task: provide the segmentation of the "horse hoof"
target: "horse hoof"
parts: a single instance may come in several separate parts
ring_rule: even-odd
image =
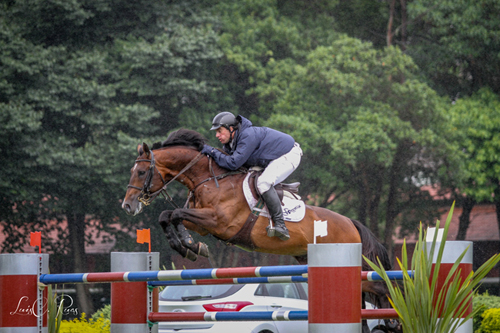
[[[396,320],[390,319],[392,320],[385,320],[385,323],[386,327],[392,330],[394,330],[398,328],[399,324],[400,323]]]
[[[208,247],[205,243],[201,243],[200,241],[198,248],[198,255],[208,258],[210,256]]]
[[[198,255],[189,249],[187,249],[186,253],[185,258],[189,259],[191,261],[196,261],[198,256],[196,256]]]
[[[166,233],[167,233],[168,222],[164,221],[160,221],[159,223],[161,227],[165,234]]]

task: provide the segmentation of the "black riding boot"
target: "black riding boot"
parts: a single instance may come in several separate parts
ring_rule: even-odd
[[[274,187],[271,187],[268,191],[262,194],[262,197],[268,209],[270,215],[274,223],[275,235],[282,240],[287,240],[290,238],[288,230],[285,225],[280,201],[277,193]]]

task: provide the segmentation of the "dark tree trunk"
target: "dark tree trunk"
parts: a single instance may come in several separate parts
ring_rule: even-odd
[[[85,249],[85,215],[82,214],[66,213],[68,223],[69,237],[72,251],[74,266],[74,273],[83,273],[87,272]],[[77,295],[77,299],[76,301],[78,305],[79,311],[83,312],[89,315],[94,312],[93,304],[92,303],[88,285],[80,284],[76,284]]]
[[[495,199],[494,201],[496,209],[497,224],[500,232],[500,188],[499,188],[495,190]]]
[[[380,238],[379,219],[379,207],[380,203],[383,184],[384,177],[383,176],[383,168],[380,168],[379,172],[372,178],[374,187],[373,191],[373,195],[371,197],[369,205],[369,213],[368,211],[369,216],[370,228],[371,230],[377,238]]]
[[[394,220],[397,215],[395,205],[396,207],[396,190],[397,192],[396,185],[391,179],[395,176],[391,176],[387,205],[386,212],[386,222],[385,229],[383,237],[383,243],[387,250],[390,255],[392,254],[393,250],[393,242],[392,238],[394,229]]]
[[[470,224],[470,218],[471,212],[476,203],[477,202],[473,199],[469,197],[465,197],[462,204],[462,213],[459,218],[459,227],[457,235],[456,240],[465,240],[467,231]]]
[[[500,179],[496,179],[494,180],[493,180],[496,185],[496,187],[494,191],[494,201],[496,209],[496,212],[497,224],[500,232]],[[499,281],[499,285],[498,286],[500,290],[500,279]],[[499,251],[500,253],[500,248]]]
[[[395,4],[396,0],[389,0],[389,17],[387,29],[387,33],[386,38],[387,46],[392,46],[393,44],[393,29],[395,10]]]
[[[400,0],[401,10],[401,50],[404,52],[406,50],[407,36],[407,26],[408,22],[407,15],[406,0]]]
[[[402,165],[407,161],[404,156],[405,151],[408,147],[404,143],[400,143],[395,153],[389,174],[389,185],[386,210],[386,221],[385,232],[383,240],[384,245],[388,251],[388,253],[392,255],[393,242],[392,238],[395,227],[394,223],[395,219],[399,212],[397,205],[397,199],[398,185],[400,182]]]
[[[370,190],[368,182],[368,176],[363,166],[361,166],[360,179],[358,183],[359,189],[358,188],[359,198],[359,202],[357,218],[359,221],[365,225],[367,224],[367,209],[369,202],[370,194]]]

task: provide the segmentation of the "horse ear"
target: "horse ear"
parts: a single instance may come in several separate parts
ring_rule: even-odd
[[[144,153],[147,153],[145,154],[149,155],[150,150],[147,144],[145,143],[143,143],[143,147]]]
[[[143,152],[143,148],[142,145],[138,144],[137,149],[138,154],[139,156],[143,154],[144,150]]]

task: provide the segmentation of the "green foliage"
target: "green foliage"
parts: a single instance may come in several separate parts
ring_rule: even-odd
[[[107,305],[106,305],[102,308],[98,310],[93,314],[91,318],[93,321],[97,321],[100,318],[102,318],[106,320],[111,320],[111,305],[109,304]]]
[[[110,332],[110,320],[105,318],[101,313],[101,316],[94,320],[94,319],[87,320],[84,312],[79,319],[77,318],[71,321],[63,320],[61,324],[61,328],[60,333],[105,333]]]
[[[44,249],[56,251],[60,247],[66,254],[71,244],[59,225],[46,223],[47,219],[59,220],[74,219],[79,221],[77,235],[82,253],[85,233],[83,229],[92,219],[97,232],[104,230],[113,233],[117,217],[123,222],[133,222],[121,212],[120,203],[136,153],[135,147],[144,141],[160,141],[159,136],[178,126],[178,114],[205,103],[204,98],[212,93],[215,85],[213,65],[222,55],[216,44],[217,37],[212,27],[213,19],[205,14],[201,6],[194,11],[190,2],[171,2],[148,0],[132,2],[120,1],[105,4],[98,1],[47,2],[36,0],[31,2],[15,1],[3,4],[0,14],[0,68],[0,151],[5,161],[0,167],[3,177],[0,181],[1,223],[8,235],[7,241],[2,245],[2,251],[19,250],[26,242],[26,230],[57,231],[59,236],[45,240]],[[124,233],[117,236],[118,244],[131,238]]]
[[[482,323],[483,318],[483,314],[486,310],[491,309],[496,309],[500,308],[500,297],[491,295],[487,293],[475,296],[473,300],[473,307],[478,310],[474,316],[474,333],[478,330]]]
[[[474,272],[471,272],[463,281],[460,275],[459,265],[468,249],[459,256],[447,275],[442,288],[438,290],[437,280],[441,266],[441,262],[446,242],[444,240],[437,245],[437,233],[435,233],[432,243],[428,246],[425,241],[426,237],[421,226],[410,267],[408,261],[406,242],[403,246],[402,258],[398,260],[399,267],[403,272],[403,278],[402,287],[392,284],[379,260],[378,264],[365,259],[371,267],[381,275],[389,288],[391,304],[397,312],[404,332],[453,332],[466,321],[470,319],[478,312],[479,308],[473,309],[472,313],[468,314],[469,305],[473,298],[481,281],[500,260],[500,254],[493,256]],[[454,208],[454,204],[451,208],[444,227],[442,239],[446,240]],[[408,271],[413,272],[413,277],[409,276]],[[433,258],[436,258],[435,263],[433,268]],[[439,221],[435,227],[439,229]]]
[[[484,311],[482,315],[483,319],[481,323],[481,325],[478,331],[476,332],[481,333],[496,333],[500,332],[500,309],[498,308],[492,308]]]
[[[366,0],[353,0],[349,1],[340,1],[333,12],[336,30],[343,32],[352,37],[355,37],[365,41],[370,41],[378,48],[386,46],[387,44],[385,36],[389,14],[388,8],[388,4],[385,2]]]
[[[333,12],[336,30],[346,33],[350,36],[371,42],[378,48],[386,47],[388,34],[392,36],[392,44],[401,48],[413,59],[420,69],[420,75],[427,80],[433,89],[454,99],[469,95],[487,85],[496,93],[500,92],[499,76],[500,68],[498,60],[500,49],[500,7],[497,0],[475,0],[452,1],[426,0],[381,2],[365,0],[340,1]]]
[[[7,1],[0,5],[0,147],[2,157],[0,187],[0,223],[7,237],[1,251],[17,251],[25,244],[29,231],[58,232],[52,244],[44,238],[44,248],[63,254],[73,247],[60,223],[67,218],[81,222],[77,228],[80,249],[91,237],[82,230],[92,223],[97,234],[106,230],[115,236],[117,249],[137,250],[140,245],[131,244],[129,233],[144,226],[152,228],[154,248],[170,251],[157,224],[157,215],[166,205],[159,200],[140,217],[126,217],[119,208],[138,143],[163,140],[168,132],[181,126],[201,131],[215,145],[219,144],[208,129],[216,111],[227,110],[247,116],[256,124],[274,127],[293,135],[305,152],[301,166],[289,180],[301,180],[303,192],[317,205],[328,206],[368,224],[375,230],[385,228],[386,244],[392,240],[393,221],[399,213],[418,208],[422,213],[431,214],[429,193],[420,190],[423,184],[439,184],[443,189],[460,184],[464,177],[462,163],[470,163],[476,184],[469,187],[485,198],[492,182],[483,170],[497,171],[494,138],[478,138],[485,130],[494,133],[495,127],[485,128],[478,122],[478,133],[470,133],[473,150],[460,151],[465,142],[458,132],[472,131],[454,117],[475,108],[494,117],[495,96],[482,91],[468,100],[458,100],[449,115],[449,103],[438,95],[427,82],[453,95],[459,86],[495,84],[498,80],[496,5],[489,0],[456,3],[419,0],[410,4],[412,42],[404,53],[396,47],[384,48],[388,13],[386,3],[365,0],[341,1],[260,0],[176,1],[149,0],[104,2],[96,0],[51,1]],[[171,193],[182,206],[186,193],[184,187],[174,185]],[[401,230],[413,230],[413,218],[407,217]],[[473,113],[463,118],[476,123]],[[419,38],[421,31],[431,42]]]
[[[216,9],[221,10],[224,23],[224,31],[221,37],[220,44],[229,62],[235,64],[241,72],[247,71],[251,76],[250,84],[267,77],[265,66],[276,59],[282,59],[292,56],[294,47],[299,41],[300,35],[296,26],[286,18],[279,15],[275,0],[246,0],[235,2],[221,2]]]
[[[270,82],[261,84],[253,90],[259,94],[262,102],[261,113],[269,117],[266,125],[277,128],[293,135],[302,146],[308,158],[303,160],[296,176],[301,182],[305,193],[314,193],[326,199],[334,192],[338,200],[342,193],[350,194],[348,201],[354,196],[358,211],[346,212],[365,222],[369,210],[381,212],[371,216],[372,224],[378,225],[388,208],[381,208],[390,204],[398,208],[384,219],[389,220],[401,212],[402,207],[416,207],[417,202],[428,199],[428,194],[420,189],[423,184],[435,183],[438,179],[443,183],[449,182],[450,174],[458,183],[463,175],[460,171],[462,156],[454,142],[448,140],[452,128],[443,114],[445,103],[428,85],[418,79],[416,66],[411,59],[396,48],[376,49],[369,43],[343,36],[338,38],[329,45],[321,46],[309,52],[304,64],[293,63],[288,59],[267,64]],[[395,202],[389,204],[389,191],[396,193]],[[444,161],[432,165],[427,160]],[[346,206],[352,207],[353,203],[345,202]],[[335,211],[341,204],[337,201]]]
[[[454,127],[457,140],[466,155],[466,169],[468,173],[468,178],[466,184],[461,191],[479,201],[493,201],[495,192],[499,191],[500,159],[500,98],[489,89],[485,88],[469,97],[458,100],[449,110],[451,122]]]
[[[408,49],[409,54],[413,56],[429,77],[435,82],[437,87],[444,92],[448,93],[451,97],[469,95],[484,86],[489,86],[496,93],[500,93],[500,86],[499,82],[500,68],[498,60],[500,52],[500,6],[497,0],[484,0],[476,1],[470,0],[454,1],[419,0],[408,2],[408,13],[410,18],[416,22],[409,27],[415,37]]]

